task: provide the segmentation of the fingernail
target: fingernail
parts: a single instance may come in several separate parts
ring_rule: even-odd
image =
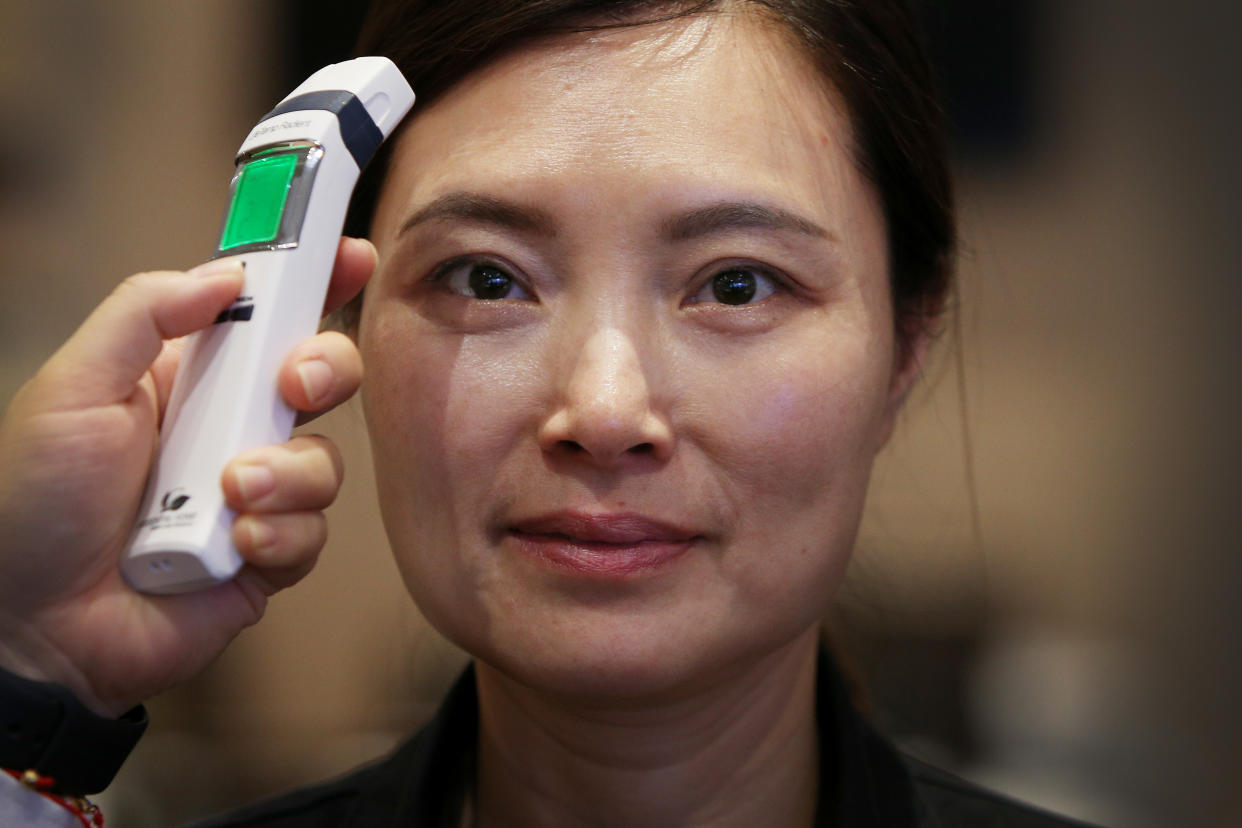
[[[256,520],[247,520],[243,526],[248,536],[250,549],[257,551],[274,545],[276,541],[276,533],[270,526],[263,522]]]
[[[253,501],[267,494],[275,488],[275,478],[271,469],[264,465],[243,465],[236,470],[236,481],[243,499],[247,501]]]
[[[333,380],[333,370],[324,360],[312,359],[300,363],[296,368],[309,404],[316,404],[324,398],[331,389]]]
[[[244,269],[241,259],[234,257],[208,261],[193,268],[186,273],[196,277],[204,277],[220,275],[227,273],[243,273]]]

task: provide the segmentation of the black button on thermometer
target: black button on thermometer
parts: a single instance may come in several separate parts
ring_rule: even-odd
[[[129,584],[146,593],[173,593],[197,590],[232,578],[243,563],[230,538],[234,514],[225,504],[220,482],[224,465],[239,452],[288,440],[296,416],[279,395],[276,378],[282,362],[296,344],[316,332],[350,198],[362,168],[411,107],[415,96],[397,67],[385,57],[363,57],[325,67],[306,80],[253,128],[239,150],[229,205],[214,258],[237,257],[245,264],[244,291],[212,326],[191,336],[186,343],[163,421],[158,456],[149,477],[135,533],[120,566]]]

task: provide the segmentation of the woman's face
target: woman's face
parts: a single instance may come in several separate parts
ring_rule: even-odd
[[[678,692],[719,679],[815,626],[849,559],[874,454],[886,438],[909,372],[898,373],[886,272],[885,234],[876,198],[853,163],[846,117],[787,40],[752,17],[701,16],[665,24],[549,40],[484,68],[415,116],[398,141],[373,226],[381,264],[368,290],[359,333],[367,371],[363,392],[386,527],[408,588],[433,625],[466,650],[523,682],[572,694],[635,696]]]

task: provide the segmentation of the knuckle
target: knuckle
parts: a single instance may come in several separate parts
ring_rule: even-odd
[[[330,464],[326,464],[321,468],[318,480],[316,504],[323,508],[329,505],[334,501],[340,489],[342,480],[335,467]]]
[[[296,465],[296,473],[300,483],[296,488],[297,493],[295,496],[299,506],[307,508],[325,508],[335,499],[339,486],[339,481],[333,472],[332,467],[321,452],[304,452],[298,455]]]
[[[306,537],[310,548],[316,552],[323,546],[327,539],[328,529],[326,516],[321,512],[317,511],[307,514],[307,528]]]
[[[165,279],[166,274],[159,271],[145,271],[130,275],[123,279],[113,291],[114,295],[127,296],[146,293],[154,286]]]
[[[334,441],[321,434],[313,434],[304,436],[307,448],[311,450],[304,453],[310,456],[318,471],[327,473],[330,477],[334,493],[343,479],[344,465],[341,453]]]
[[[327,539],[327,524],[325,516],[319,511],[310,511],[285,515],[281,521],[283,538],[279,555],[272,558],[266,563],[270,566],[299,569],[306,568],[313,564]]]
[[[326,440],[326,448],[327,456],[332,468],[332,472],[337,486],[342,482],[344,474],[344,462],[340,451],[333,441]]]

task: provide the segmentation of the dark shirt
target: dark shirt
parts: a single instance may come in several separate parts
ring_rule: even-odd
[[[821,748],[820,800],[815,825],[843,828],[1066,828],[1083,824],[1033,808],[972,785],[898,752],[853,708],[833,662],[821,654],[816,705]],[[477,742],[477,695],[472,666],[457,681],[434,718],[414,737],[385,759],[332,782],[309,787],[201,824],[200,828],[262,826],[269,828],[368,828],[372,826],[407,826],[415,828],[458,828],[468,780],[472,780]]]

